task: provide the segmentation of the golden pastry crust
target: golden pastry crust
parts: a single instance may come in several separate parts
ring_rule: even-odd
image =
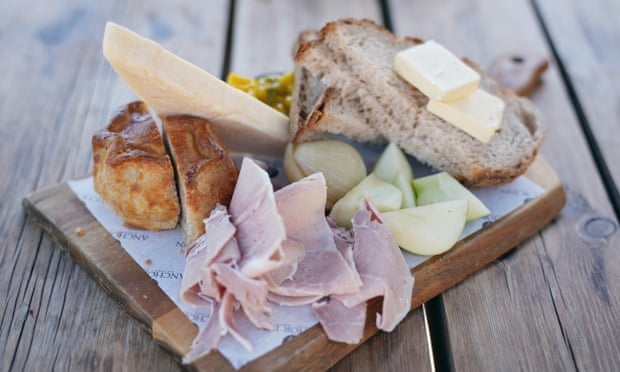
[[[203,221],[217,204],[228,205],[232,196],[238,175],[237,167],[223,144],[213,131],[208,120],[193,116],[179,115],[177,116],[164,116],[162,120],[165,140],[174,164],[177,176],[177,185],[182,207],[181,226],[183,230],[185,243],[190,244],[205,232]]]
[[[143,102],[135,101],[120,108],[106,128],[95,133],[92,138],[94,161],[94,189],[112,210],[123,219],[127,226],[155,231],[173,228],[177,225],[180,213],[179,201],[175,185],[174,173],[170,158],[166,152],[162,138],[154,121]]]

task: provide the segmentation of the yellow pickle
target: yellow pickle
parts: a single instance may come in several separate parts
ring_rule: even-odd
[[[287,115],[289,114],[292,99],[292,95],[294,76],[294,72],[289,72],[282,74],[271,74],[265,75],[255,78],[248,77],[233,73],[228,74],[227,79],[227,83],[253,96],[277,110]]]

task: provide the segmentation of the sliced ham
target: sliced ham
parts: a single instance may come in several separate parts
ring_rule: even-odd
[[[287,239],[281,243],[284,255],[284,258],[281,266],[273,270],[264,276],[270,283],[272,289],[278,287],[285,279],[290,279],[297,270],[299,262],[302,260],[305,254],[305,248],[302,244],[291,239]]]
[[[230,333],[246,350],[251,351],[253,348],[251,343],[237,328],[234,320],[235,310],[234,306],[235,302],[234,296],[230,293],[226,293],[222,301],[222,305],[220,309],[219,318],[220,323],[225,326],[223,328],[225,333],[223,335]]]
[[[272,289],[274,295],[272,299],[289,297],[318,298],[335,293],[340,294],[354,292],[360,288],[361,282],[355,271],[346,261],[336,246],[333,234],[324,214],[325,209],[326,189],[325,179],[321,173],[316,173],[289,185],[277,191],[275,195],[278,210],[284,221],[287,237],[302,244],[305,249],[305,255],[291,278],[283,281],[278,288]],[[285,301],[280,304],[289,302]]]
[[[199,330],[198,334],[193,341],[189,351],[183,358],[183,363],[186,364],[190,363],[202,356],[207,354],[211,350],[216,349],[222,336],[225,332],[224,325],[220,322],[219,311],[222,306],[221,302],[215,302],[211,309],[211,314],[206,324]]]
[[[193,341],[189,351],[183,358],[183,363],[188,364],[207,354],[212,350],[216,349],[222,337],[229,333],[248,350],[252,350],[252,343],[245,337],[241,333],[236,327],[234,320],[234,297],[228,293],[223,296],[222,301],[215,302],[212,308],[211,316],[203,328],[199,332]]]
[[[367,307],[366,301],[353,307],[347,307],[342,302],[335,298],[326,297],[312,304],[313,311],[325,331],[328,338],[333,341],[351,344],[355,344],[360,342],[362,338],[365,324]]]
[[[181,298],[186,302],[195,306],[209,306],[211,302],[209,298],[221,301],[221,289],[214,280],[215,274],[210,265],[214,262],[227,262],[239,258],[240,254],[235,237],[236,228],[230,221],[226,208],[218,204],[205,221],[205,228],[208,233],[204,234],[188,247],[186,262],[181,285]]]
[[[413,280],[408,267],[389,228],[368,200],[353,219],[353,229],[348,231],[331,224],[324,215],[326,188],[324,176],[318,173],[291,184],[274,193],[268,174],[253,161],[247,158],[243,160],[237,183],[228,212],[224,206],[217,206],[205,221],[206,233],[188,248],[181,295],[183,300],[198,306],[213,306],[212,316],[200,332],[183,362],[188,363],[216,348],[223,336],[229,333],[246,348],[251,350],[252,345],[236,327],[235,316],[244,316],[259,328],[269,329],[273,327],[269,301],[290,306],[309,304],[331,340],[355,344],[362,340],[368,299],[383,296],[382,314],[377,314],[377,327],[390,332],[404,317],[410,309]]]
[[[354,240],[352,230],[347,230],[341,227],[339,227],[330,219],[328,219],[328,223],[332,231],[334,238],[335,243],[338,250],[340,252],[344,259],[351,268],[355,274],[358,281],[361,282],[361,278],[359,277],[359,273],[356,267],[354,259],[353,250]]]
[[[410,309],[414,279],[388,225],[384,223],[376,209],[366,200],[364,206],[353,218],[354,247],[353,252],[355,264],[358,270],[363,283],[361,290],[355,293],[335,297],[348,307],[353,307],[365,302],[372,298],[379,296],[383,297],[382,313],[377,315],[377,328],[390,332],[406,315]]]
[[[269,301],[273,302],[280,305],[287,306],[300,306],[314,303],[324,297],[323,295],[294,296],[282,295],[277,294],[271,291],[268,296]]]
[[[282,219],[277,209],[271,182],[267,173],[252,160],[244,157],[238,179],[229,208],[233,223],[237,229],[236,237],[241,251],[241,260],[240,267],[242,272],[249,277],[258,277],[271,271],[280,266],[283,261],[282,243],[286,238],[286,233]]]
[[[217,206],[205,222],[206,232],[191,246],[186,259],[181,295],[184,300],[193,304],[204,305],[214,303],[212,315],[206,325],[199,333],[184,361],[190,362],[216,348],[223,335],[230,334],[246,348],[251,349],[252,345],[235,326],[235,309],[240,308],[245,316],[258,328],[272,329],[271,310],[267,300],[270,284],[273,288],[273,279],[267,275],[287,264],[291,267],[279,273],[281,281],[291,276],[298,262],[303,256],[303,246],[299,243],[287,240],[283,221],[277,210],[273,189],[267,173],[253,161],[246,158],[243,161],[239,177],[230,205],[230,216],[225,207]]]
[[[249,278],[241,273],[238,268],[232,265],[217,263],[213,265],[213,270],[216,274],[216,280],[221,286],[225,288],[226,293],[232,295],[239,304],[250,321],[257,327],[267,329],[272,329],[273,325],[270,318],[271,310],[267,302],[267,297],[269,290],[268,282],[262,278]]]

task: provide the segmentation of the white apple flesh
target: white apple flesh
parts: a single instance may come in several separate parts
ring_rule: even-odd
[[[403,201],[402,208],[415,207],[415,197],[411,182],[413,178],[413,172],[409,163],[406,157],[398,146],[394,143],[390,143],[381,154],[376,163],[373,172],[380,179],[396,186],[402,191],[403,197]]]
[[[334,204],[329,215],[337,225],[350,229],[352,225],[351,220],[360,208],[366,195],[367,195],[375,208],[381,212],[391,211],[400,209],[402,202],[402,193],[400,189],[389,183],[382,181],[375,175],[371,173],[352,189]]]
[[[468,206],[467,200],[460,199],[389,212],[381,213],[382,218],[389,225],[396,240],[401,248],[415,254],[428,256],[440,254],[452,248],[459,238],[465,225]]]
[[[471,221],[489,214],[489,210],[478,198],[454,178],[447,173],[442,172],[429,176],[420,178],[413,180],[412,185],[415,191],[417,205],[421,206],[446,201],[458,199],[465,199],[468,203],[468,208],[466,221]]]

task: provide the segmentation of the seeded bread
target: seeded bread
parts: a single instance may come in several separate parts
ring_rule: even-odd
[[[185,242],[187,246],[205,232],[204,221],[217,203],[228,205],[232,196],[238,173],[236,166],[226,149],[211,128],[209,121],[198,117],[183,115],[162,117],[162,124],[166,143],[173,162],[177,177],[177,187],[181,203],[181,226]]]
[[[524,173],[535,157],[545,134],[542,117],[529,101],[506,91],[500,91],[494,81],[477,66],[470,61],[465,61],[482,73],[481,87],[503,99],[506,104],[502,125],[488,144],[482,143],[426,110],[428,98],[414,87],[398,76],[393,69],[393,63],[396,53],[419,43],[420,39],[408,38],[397,39],[391,32],[369,20],[343,19],[326,24],[314,39],[300,42],[294,61],[325,86],[324,92],[332,88],[341,97],[346,97],[344,107],[340,105],[337,112],[328,102],[321,102],[320,95],[310,112],[304,116],[309,118],[318,110],[321,118],[336,112],[341,120],[351,123],[361,123],[366,128],[373,128],[387,140],[395,142],[406,152],[435,168],[449,173],[467,186],[476,187],[495,185],[505,183]],[[315,137],[303,130],[330,134],[348,131],[343,127],[326,129],[325,126],[337,126],[337,122],[330,122],[322,126],[311,127],[311,121],[306,120],[306,124],[291,125],[297,142]],[[293,105],[309,106],[308,99],[300,100],[304,87],[299,87],[293,99]],[[360,122],[360,114],[365,121]]]
[[[129,227],[154,230],[172,229],[178,224],[180,209],[174,178],[174,173],[170,158],[166,152],[162,138],[154,121],[143,102],[137,101],[121,107],[116,113],[108,126],[104,129],[97,131],[92,138],[94,161],[94,189],[104,201]]]

